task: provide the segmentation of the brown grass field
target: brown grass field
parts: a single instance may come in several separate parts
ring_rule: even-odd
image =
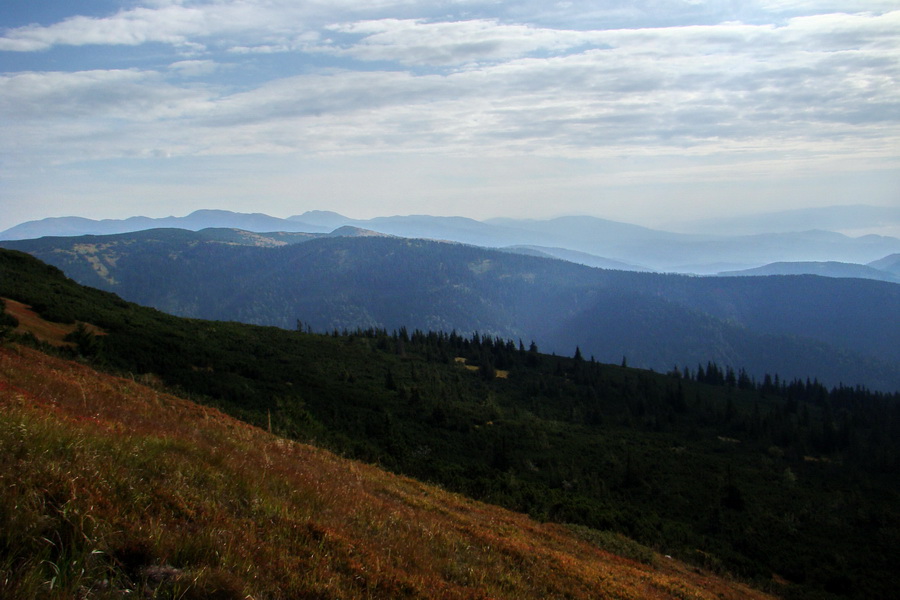
[[[658,555],[649,565],[616,556],[575,537],[566,526],[538,523],[524,516],[481,503],[303,444],[280,439],[208,408],[125,379],[98,373],[87,366],[14,345],[0,348],[0,597],[11,600],[30,598],[218,598],[222,599],[371,598],[763,599],[770,596]],[[18,319],[25,313],[11,306]]]
[[[6,307],[6,312],[14,317],[19,321],[19,325],[16,329],[17,332],[31,332],[37,339],[56,346],[73,346],[74,344],[65,341],[65,337],[77,329],[77,324],[68,325],[50,322],[43,319],[27,305],[11,299],[3,299]],[[97,335],[107,335],[101,329],[90,324],[84,324],[87,331]]]

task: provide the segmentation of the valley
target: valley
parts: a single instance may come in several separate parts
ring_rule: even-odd
[[[532,256],[455,243],[367,234],[364,230],[343,228],[333,234],[255,233],[229,229],[161,229],[105,236],[57,237],[1,242],[0,246],[26,251],[58,267],[81,283],[114,292],[127,300],[186,317],[236,321],[294,329],[298,321],[318,332],[360,328],[399,329],[483,334],[536,343],[545,351],[570,356],[576,347],[603,363],[619,363],[624,356],[632,366],[664,371],[713,362],[736,369],[744,369],[759,382],[766,375],[817,380],[829,386],[842,384],[888,391],[900,390],[900,321],[900,286],[891,282],[803,275],[770,277],[701,277],[592,268],[544,256]]]

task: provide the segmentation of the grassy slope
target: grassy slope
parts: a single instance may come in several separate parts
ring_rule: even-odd
[[[120,597],[126,588],[167,598],[597,598],[763,598],[762,594],[657,556],[650,565],[619,558],[580,540],[563,526],[547,525],[294,442],[286,441],[206,408],[125,379],[100,374],[83,365],[15,346],[0,348],[0,598]]]
[[[53,346],[62,347],[75,347],[74,343],[64,339],[77,330],[77,324],[64,324],[51,322],[43,319],[27,305],[13,300],[4,298],[6,312],[17,320],[19,324],[14,330],[18,333],[30,333],[40,340]],[[103,330],[84,322],[85,329],[95,335],[102,336],[106,334]]]

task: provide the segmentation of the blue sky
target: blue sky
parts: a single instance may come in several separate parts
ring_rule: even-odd
[[[675,221],[806,207],[863,203],[887,206],[900,204],[900,15],[897,0],[852,2],[791,0],[632,0],[585,2],[450,0],[153,0],[80,2],[5,0],[0,25],[0,230],[37,217],[76,215],[94,218],[183,215],[202,207],[286,216],[314,209],[333,210],[358,218],[396,214],[545,217],[583,213],[657,227]]]

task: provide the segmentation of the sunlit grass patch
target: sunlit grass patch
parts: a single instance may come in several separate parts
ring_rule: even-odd
[[[19,333],[29,333],[35,336],[38,340],[57,346],[75,346],[72,342],[66,340],[66,337],[76,331],[78,324],[69,324],[55,323],[44,319],[28,306],[20,302],[9,299],[3,299],[7,313],[14,317],[19,323],[15,330]],[[90,324],[81,324],[92,335],[105,335],[104,331]]]

